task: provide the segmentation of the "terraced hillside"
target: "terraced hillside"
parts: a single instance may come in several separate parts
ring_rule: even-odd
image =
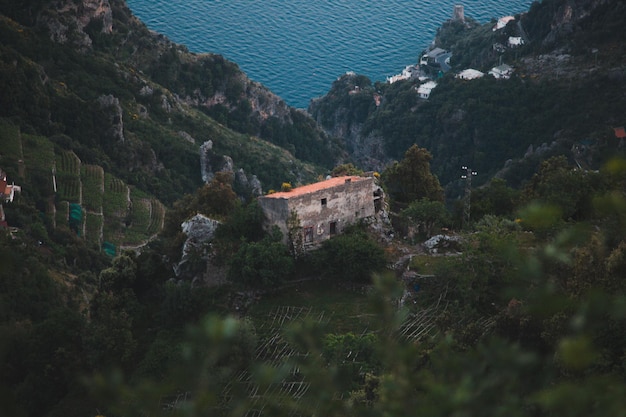
[[[162,230],[166,207],[156,198],[128,185],[118,178],[108,173],[99,165],[84,164],[73,151],[58,149],[51,140],[43,136],[25,134],[9,121],[0,120],[0,165],[9,175],[22,185],[24,192],[33,196],[53,227],[71,229],[78,235],[104,249],[110,254],[119,253],[120,249],[137,247],[145,244]]]

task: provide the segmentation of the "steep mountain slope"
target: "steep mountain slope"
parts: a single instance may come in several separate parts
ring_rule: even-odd
[[[74,151],[84,163],[101,165],[125,181],[159,197],[167,203],[196,188],[209,173],[201,173],[198,154],[203,143],[211,140],[211,152],[206,157],[215,163],[206,165],[218,170],[223,165],[244,168],[248,177],[256,174],[265,189],[275,187],[284,181],[298,182],[313,177],[318,169],[302,166],[296,158],[321,166],[332,167],[340,149],[306,115],[286,106],[282,100],[257,83],[250,80],[232,63],[217,55],[197,55],[150,31],[130,13],[123,0],[86,0],[78,2],[69,0],[16,2],[7,0],[0,2],[0,83],[3,93],[0,99],[0,117],[9,118],[24,131],[49,137],[60,148]],[[288,150],[272,147],[271,142]]]

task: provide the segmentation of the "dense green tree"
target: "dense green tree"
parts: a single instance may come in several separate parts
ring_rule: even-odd
[[[168,328],[177,329],[186,323],[195,322],[199,320],[210,312],[222,311],[225,307],[216,305],[220,297],[220,293],[228,293],[228,290],[214,287],[213,288],[200,285],[194,285],[187,281],[181,281],[169,280],[163,284],[161,293],[159,315],[162,321]]]
[[[239,202],[237,196],[232,189],[232,183],[233,179],[232,174],[225,172],[218,172],[215,176],[209,183],[199,189],[197,193],[197,211],[208,216],[217,216],[223,218],[227,216],[232,212]]]
[[[401,211],[400,216],[408,219],[409,221],[417,226],[421,236],[427,238],[433,236],[438,228],[449,225],[451,221],[450,215],[444,204],[440,201],[434,201],[424,198],[420,200],[414,201],[405,209]]]
[[[117,292],[127,288],[132,288],[136,278],[136,274],[137,266],[133,252],[128,252],[116,257],[113,261],[112,266],[101,271],[99,277],[99,286],[101,291],[112,292]]]
[[[232,211],[223,223],[221,223],[216,231],[216,239],[236,240],[239,241],[243,239],[247,241],[254,242],[261,240],[265,236],[265,232],[263,228],[264,218],[264,214],[257,201],[253,200],[248,204],[237,205]]]
[[[99,276],[99,286],[91,301],[90,308],[90,320],[85,341],[89,351],[90,365],[97,369],[103,369],[107,367],[123,367],[127,370],[132,364],[137,346],[135,331],[135,321],[140,315],[142,308],[133,289],[136,278],[137,267],[134,255],[130,253],[125,253],[115,258],[111,267],[103,270]]]
[[[51,312],[48,318],[32,327],[26,340],[24,356],[25,362],[21,364],[17,363],[12,364],[21,367],[24,377],[22,381],[15,385],[15,395],[19,402],[23,404],[29,415],[34,416],[44,414],[60,401],[73,388],[79,384],[78,377],[84,368],[83,333],[85,323],[84,318],[75,309],[61,308]]]
[[[488,185],[472,190],[471,199],[471,218],[475,221],[480,220],[483,216],[488,215],[501,216],[512,215],[516,206],[519,192],[511,187],[508,187],[505,180],[498,178],[493,178]]]
[[[386,264],[386,260],[384,252],[381,247],[364,232],[356,226],[339,235],[323,242],[321,248],[312,255],[315,262],[319,265],[318,270],[326,272],[331,278],[347,281],[369,283],[373,272],[384,270]]]
[[[402,161],[396,162],[384,171],[382,177],[388,192],[393,200],[401,205],[407,205],[413,201],[425,198],[430,200],[443,201],[443,190],[436,176],[431,173],[430,168],[430,162],[432,155],[425,149],[413,145],[406,152]]]
[[[542,163],[538,173],[534,175],[522,192],[522,202],[527,203],[535,201],[554,206],[561,211],[563,219],[585,220],[591,217],[593,196],[606,188],[602,183],[602,178],[596,173],[573,168],[564,156],[549,158]]]
[[[282,237],[280,232],[276,228],[273,233],[262,240],[258,242],[244,242],[239,246],[239,250],[234,254],[230,261],[228,276],[232,281],[259,288],[267,287],[279,284],[291,277],[294,271],[294,260],[290,255],[286,245],[281,242]]]

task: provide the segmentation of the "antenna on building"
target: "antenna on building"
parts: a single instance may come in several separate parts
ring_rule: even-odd
[[[465,173],[461,175],[461,178],[466,180],[465,194],[464,196],[463,219],[462,228],[466,228],[469,224],[470,220],[471,200],[471,178],[477,175],[477,172],[466,166],[462,166],[461,169],[465,171]]]

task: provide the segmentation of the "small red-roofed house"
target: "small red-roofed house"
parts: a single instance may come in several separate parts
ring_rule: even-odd
[[[267,223],[270,227],[275,225],[279,227],[286,243],[288,234],[288,220],[295,212],[302,228],[302,239],[305,248],[314,247],[336,234],[340,233],[347,226],[359,220],[373,216],[376,212],[375,201],[381,198],[373,177],[343,176],[295,188],[290,191],[278,192],[259,197],[259,203],[265,215]]]
[[[0,169],[0,200],[6,202],[13,202],[15,192],[21,192],[21,187],[14,184],[8,184],[7,178],[5,173]]]
[[[0,229],[8,228],[8,224],[6,221],[4,210],[1,203],[8,202],[13,202],[15,192],[21,192],[21,187],[14,184],[8,184],[6,173],[0,169]]]
[[[621,139],[626,138],[626,129],[623,127],[615,127],[614,130],[616,138]]]

